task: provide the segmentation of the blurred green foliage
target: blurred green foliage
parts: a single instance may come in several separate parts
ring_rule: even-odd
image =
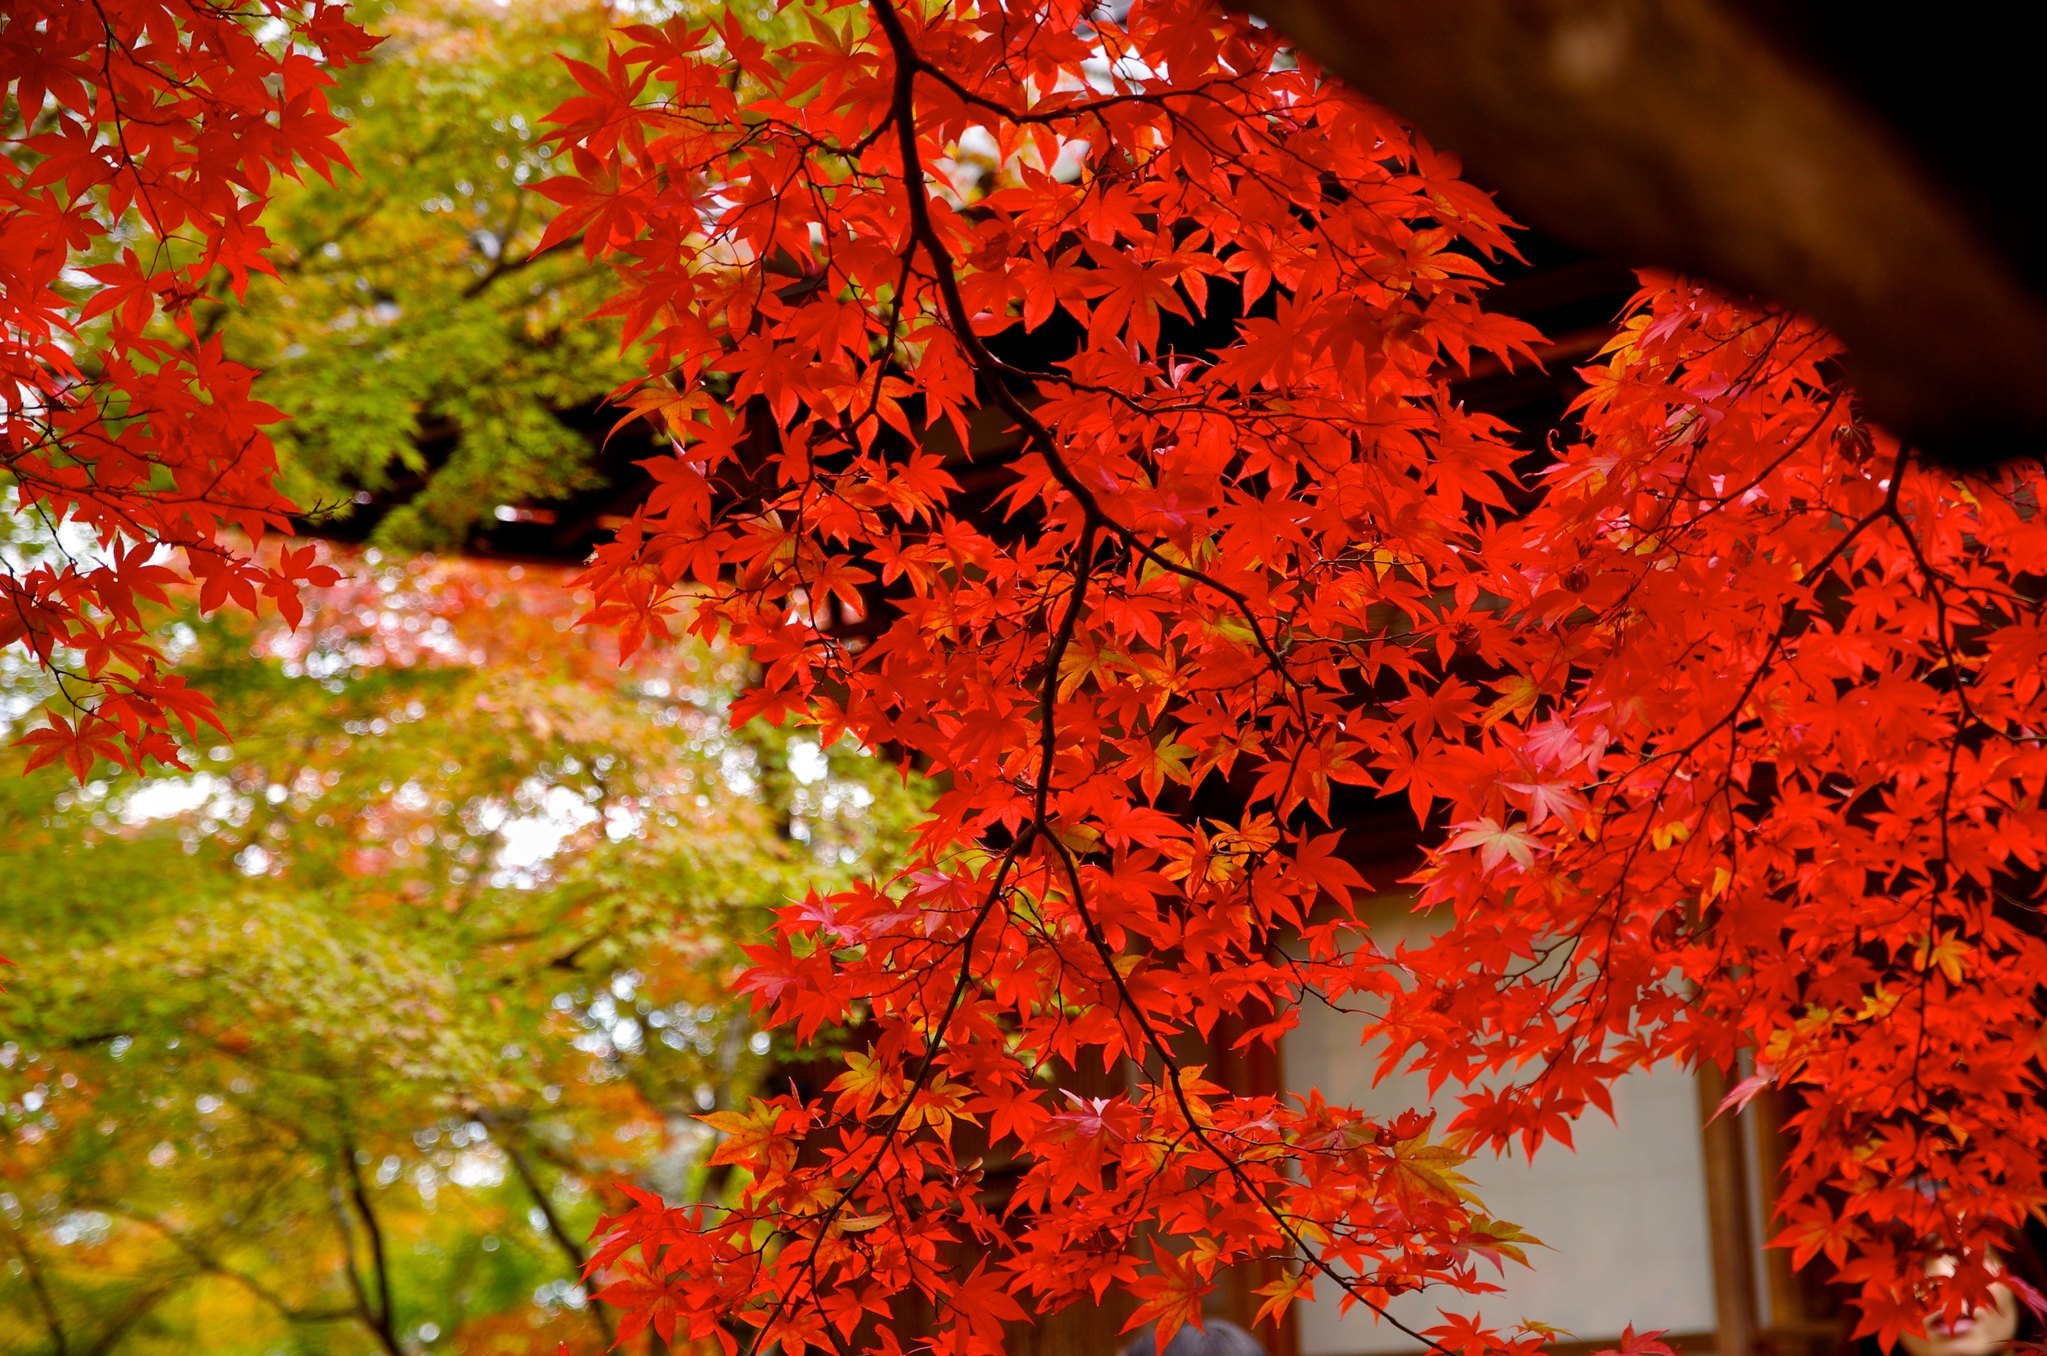
[[[12,1352],[538,1352],[602,1350],[601,1321],[581,1306],[575,1267],[607,1181],[624,1179],[682,1199],[712,1193],[697,1114],[743,1100],[774,1055],[728,988],[739,945],[781,900],[885,867],[915,814],[917,796],[874,760],[764,728],[728,729],[726,703],[744,674],[733,657],[681,646],[619,668],[611,639],[572,626],[578,603],[559,573],[444,561],[357,559],[296,635],[181,622],[187,671],[216,695],[237,742],[204,750],[190,776],[91,782],[0,769],[0,826],[9,848],[0,890],[0,952],[16,961],[0,1001],[0,1350]],[[19,666],[5,676],[14,700],[40,679]]]
[[[545,114],[577,89],[557,55],[600,61],[606,31],[622,15],[590,0],[505,4],[484,0],[408,0],[356,7],[366,25],[385,37],[370,63],[344,73],[333,95],[336,113],[352,125],[342,142],[358,175],[281,185],[264,219],[279,277],[256,280],[242,306],[216,306],[202,320],[220,327],[229,355],[264,372],[259,393],[290,416],[279,437],[288,468],[283,488],[302,507],[346,516],[355,495],[403,491],[403,503],[376,526],[377,541],[396,548],[453,544],[495,505],[556,498],[586,483],[593,445],[558,416],[593,406],[637,365],[620,357],[617,327],[583,319],[599,305],[605,281],[574,247],[533,254],[553,206],[529,187],[547,173],[550,149],[536,144]]]

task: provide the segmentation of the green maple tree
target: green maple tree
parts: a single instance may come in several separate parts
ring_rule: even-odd
[[[739,657],[696,647],[617,669],[615,645],[570,629],[577,606],[560,572],[370,558],[341,561],[348,577],[293,633],[188,618],[175,626],[184,655],[246,737],[206,749],[189,778],[6,776],[0,796],[11,866],[0,892],[0,948],[20,965],[0,1009],[0,1345],[19,1351],[142,1350],[426,1351],[441,1337],[473,1350],[598,1350],[610,1327],[577,1290],[584,1239],[612,1179],[686,1199],[723,1186],[696,1115],[743,1101],[773,1057],[724,982],[769,907],[812,885],[876,869],[899,839],[917,798],[874,762],[763,728],[728,729],[727,704],[746,674]],[[32,706],[36,673],[16,665],[8,696]]]

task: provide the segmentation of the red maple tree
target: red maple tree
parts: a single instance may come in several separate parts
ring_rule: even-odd
[[[258,0],[225,6],[192,0],[21,0],[0,27],[0,85],[10,97],[0,157],[0,462],[21,513],[40,520],[48,550],[0,563],[0,644],[25,643],[60,684],[46,724],[31,734],[37,762],[62,759],[82,781],[100,757],[124,764],[179,763],[173,721],[190,733],[213,718],[211,703],[169,670],[140,610],[180,576],[199,582],[203,607],[273,605],[295,618],[300,585],[333,580],[306,548],[257,564],[249,544],[289,527],[290,504],[275,489],[276,458],[264,428],[281,416],[251,394],[254,372],[224,359],[218,337],[194,327],[189,307],[222,277],[239,294],[251,271],[267,271],[260,218],[271,178],[342,161],[324,93],[332,67],[362,59],[373,41],[335,3]]]
[[[1795,316],[1651,277],[1545,454],[1455,400],[1450,381],[1475,361],[1530,362],[1536,335],[1484,306],[1510,223],[1446,158],[1294,57],[1267,28],[1190,0],[907,7],[876,0],[815,15],[809,37],[769,50],[735,25],[633,25],[555,120],[567,164],[553,233],[617,268],[616,311],[651,365],[623,403],[673,436],[651,497],[585,577],[630,645],[668,636],[677,617],[750,646],[764,675],[747,708],[896,752],[942,788],[914,858],[897,879],[789,907],[744,980],[766,1018],[804,1040],[831,1026],[860,1036],[831,1086],[714,1118],[747,1182],[731,1207],[642,1200],[609,1221],[598,1257],[628,1324],[723,1345],[996,1351],[1002,1323],[1121,1287],[1164,1330],[1190,1319],[1226,1267],[1271,1266],[1268,1315],[1313,1292],[1372,1307],[1427,1286],[1470,1291],[1519,1234],[1480,1213],[1455,1172],[1468,1151],[1557,1138],[1626,1071],[1667,1059],[1753,1069],[1731,1101],[1771,1085],[1797,1090],[1780,1242],[1859,1286],[1865,1330],[1892,1338],[1927,1310],[1916,1257],[1931,1247],[1961,1259],[1942,1303],[1985,1284],[1994,1242],[2043,1204],[2038,877],[2047,831],[2043,475],[2026,465],[1961,482],[1858,419],[1826,336]],[[110,264],[93,303],[142,362],[248,417],[141,418],[116,360],[81,388],[66,344],[38,340],[45,403],[8,408],[8,458],[32,499],[86,519],[118,503],[106,539],[177,545],[220,592],[262,587],[216,529],[272,524],[259,440],[244,377],[140,332],[215,260]],[[1340,1004],[1439,1082],[1500,1074],[1449,1124],[1225,1087],[1188,1056],[1222,1030],[1273,1043],[1307,1002]],[[1369,883],[1342,839],[1344,805],[1400,797],[1434,848],[1414,887],[1447,927],[1427,946],[1382,951],[1361,908]],[[39,655],[85,647],[94,606],[134,633],[120,590],[149,580],[144,549],[10,585]],[[55,224],[66,161],[52,145],[5,181],[7,212]],[[109,664],[98,720],[140,710],[126,754],[152,757],[149,691]],[[1458,1319],[1425,1334],[1444,1348],[1534,1350],[1542,1331],[1486,1332]],[[189,229],[231,251],[254,225],[233,192]],[[8,278],[8,303],[53,335],[77,320]],[[125,213],[144,182],[102,151],[105,202]],[[1078,1096],[1067,1071],[1121,1065],[1125,1091]],[[317,97],[306,70],[262,46],[285,90]],[[272,170],[325,130],[245,150]],[[915,1340],[886,1321],[913,1303],[936,1315]],[[233,480],[175,479],[187,456]]]
[[[749,708],[902,752],[944,787],[915,859],[895,882],[790,908],[745,980],[766,1018],[797,1035],[855,1025],[864,1041],[822,1097],[772,1097],[719,1123],[751,1182],[732,1210],[644,1201],[612,1220],[602,1260],[638,1259],[610,1296],[667,1335],[898,1350],[885,1316],[911,1296],[935,1309],[937,1350],[993,1351],[998,1323],[1122,1286],[1163,1330],[1190,1319],[1224,1267],[1279,1266],[1268,1313],[1312,1291],[1375,1307],[1424,1285],[1468,1290],[1516,1234],[1477,1213],[1451,1172],[1466,1150],[1562,1137],[1620,1074],[1662,1060],[1754,1065],[1735,1101],[1770,1083],[1797,1090],[1780,1242],[1859,1283],[1864,1329],[1891,1338],[1926,1311],[1915,1258],[1929,1244],[1964,1259],[1948,1300],[1987,1277],[1986,1248],[2042,1203],[2037,876],[2045,837],[2041,475],[2025,466],[1963,484],[1858,420],[1825,336],[1793,315],[1649,278],[1547,457],[1530,458],[1449,390],[1476,355],[1526,362],[1534,335],[1483,305],[1509,223],[1444,157],[1289,54],[1270,31],[1189,0],[911,8],[877,0],[830,10],[805,39],[768,51],[733,24],[635,26],[555,120],[574,172],[545,188],[564,208],[554,230],[618,269],[616,310],[652,358],[628,405],[673,435],[651,498],[589,572],[602,620],[659,638],[679,611],[750,646],[765,675]],[[1312,1001],[1345,1005],[1438,1081],[1496,1075],[1451,1124],[1224,1089],[1186,1058],[1221,1025],[1269,1043]],[[1358,911],[1367,884],[1339,838],[1345,788],[1405,798],[1438,845],[1415,885],[1448,927],[1433,944],[1386,955]],[[1062,1070],[1124,1062],[1129,1091],[1094,1100],[1061,1089]],[[1543,1335],[1445,1325],[1433,1340],[1530,1349]],[[1015,1178],[1000,1207],[983,1190],[995,1161]]]

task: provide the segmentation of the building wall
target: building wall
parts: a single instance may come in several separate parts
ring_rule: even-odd
[[[1508,1265],[1503,1294],[1405,1296],[1392,1312],[1411,1327],[1433,1326],[1439,1309],[1478,1314],[1503,1328],[1525,1317],[1563,1328],[1584,1341],[1617,1337],[1625,1326],[1701,1335],[1716,1327],[1697,1083],[1686,1070],[1660,1069],[1628,1076],[1614,1085],[1615,1122],[1595,1112],[1574,1129],[1575,1150],[1548,1143],[1530,1161],[1484,1155],[1466,1169],[1491,1216],[1515,1222],[1548,1246],[1530,1250],[1531,1270]],[[1282,1047],[1284,1078],[1291,1088],[1319,1087],[1327,1098],[1384,1115],[1428,1103],[1425,1078],[1399,1075],[1371,1086],[1378,1051],[1362,1041],[1361,1019],[1310,1006]],[[1300,1356],[1362,1356],[1418,1350],[1420,1345],[1359,1307],[1339,1315],[1337,1296],[1330,1292],[1295,1310]],[[1426,934],[1403,900],[1385,900],[1374,918],[1374,934],[1388,949],[1397,941],[1420,942]],[[1435,1098],[1445,1123],[1457,1109],[1458,1085],[1450,1084]]]

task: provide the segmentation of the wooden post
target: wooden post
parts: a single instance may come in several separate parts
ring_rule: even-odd
[[[1755,1356],[1758,1348],[1757,1299],[1754,1276],[1755,1243],[1750,1226],[1750,1192],[1746,1150],[1738,1113],[1714,1116],[1727,1091],[1726,1080],[1717,1069],[1705,1065],[1696,1076],[1702,1119],[1702,1151],[1716,1312],[1717,1356]]]

